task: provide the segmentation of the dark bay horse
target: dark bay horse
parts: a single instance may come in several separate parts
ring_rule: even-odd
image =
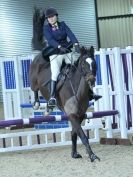
[[[100,160],[93,152],[89,144],[89,143],[88,139],[81,126],[82,121],[85,119],[85,114],[87,110],[90,93],[91,88],[95,82],[96,68],[96,66],[94,58],[94,50],[92,46],[89,50],[83,47],[82,47],[80,52],[81,52],[78,60],[75,64],[74,66],[70,66],[65,69],[65,67],[62,71],[64,74],[59,78],[62,78],[58,81],[57,86],[56,92],[57,106],[67,115],[70,122],[71,122],[72,128],[71,136],[72,144],[72,152],[71,154],[72,158],[79,158],[83,157],[77,152],[77,136],[79,136],[82,142],[85,146],[91,162],[95,161],[96,159]],[[30,77],[31,88],[36,94],[39,90],[40,91],[43,97],[47,100],[48,100],[50,96],[49,89],[49,82],[51,77],[50,64],[48,60],[42,56],[42,52],[40,52],[35,58],[31,64],[30,67],[29,77]],[[38,99],[36,95],[35,99]]]

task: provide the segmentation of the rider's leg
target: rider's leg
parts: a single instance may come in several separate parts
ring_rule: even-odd
[[[100,99],[101,98],[103,97],[100,95],[95,94],[91,88],[89,91],[89,101],[93,100],[94,99],[96,101]]]
[[[56,81],[52,80],[51,79],[50,90],[50,98],[48,102],[48,105],[51,106],[55,106],[56,104],[55,94],[56,88]]]
[[[48,102],[48,106],[54,107],[56,104],[55,94],[56,90],[56,84],[57,78],[60,72],[60,70],[62,63],[63,59],[63,55],[53,55],[49,57],[51,58],[50,59],[51,75],[51,79],[50,94],[50,100]]]

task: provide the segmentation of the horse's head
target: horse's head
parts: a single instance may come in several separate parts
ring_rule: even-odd
[[[43,34],[43,27],[45,19],[45,15],[43,9],[42,9],[35,7],[34,6],[33,21],[33,35],[32,42],[32,46],[34,50],[42,50],[42,48],[46,46],[46,45]]]
[[[96,78],[96,62],[94,58],[94,49],[95,48],[91,47],[88,49],[84,47],[83,46],[80,50],[81,55],[80,55],[79,59],[79,63],[80,65],[81,71],[83,74],[85,78],[85,79],[88,83],[90,87],[94,87]]]

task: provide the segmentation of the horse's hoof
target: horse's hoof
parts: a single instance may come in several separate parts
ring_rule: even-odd
[[[91,154],[90,158],[91,162],[94,162],[96,160],[100,161],[100,158],[94,154]]]
[[[44,114],[46,116],[48,116],[53,110],[51,107],[50,109],[47,105],[47,107]]]
[[[40,105],[40,102],[34,102],[32,106],[32,107],[34,110],[38,110]]]
[[[45,111],[44,114],[44,116],[49,116],[51,112]]]
[[[76,158],[74,159],[78,158],[82,158],[82,156],[78,153],[76,152],[71,154],[72,158]]]

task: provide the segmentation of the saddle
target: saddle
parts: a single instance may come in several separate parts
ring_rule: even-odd
[[[56,54],[60,53],[59,52],[59,50],[54,48],[50,46],[43,48],[42,51],[42,55],[44,60],[49,61],[50,61],[49,56]]]
[[[60,73],[58,76],[57,80],[56,91],[59,91],[65,82],[65,81],[68,77],[69,79],[73,76],[72,75],[76,69],[75,65],[67,64],[66,65],[64,61],[62,64],[62,65]],[[43,83],[43,86],[47,86],[50,92],[50,81],[52,80],[49,79]]]
[[[72,76],[72,74],[75,70],[75,66],[74,66],[70,64],[65,64],[65,61],[62,65],[60,74],[58,75],[57,82],[57,86],[56,90],[59,91],[59,90],[63,85],[66,79],[69,78],[69,80]]]
[[[60,52],[61,51],[57,48],[54,48],[50,46],[48,46],[42,49],[42,55],[44,59],[45,60],[49,61],[49,56],[56,54],[59,54]],[[69,42],[67,48],[70,52],[73,45],[71,42]]]

